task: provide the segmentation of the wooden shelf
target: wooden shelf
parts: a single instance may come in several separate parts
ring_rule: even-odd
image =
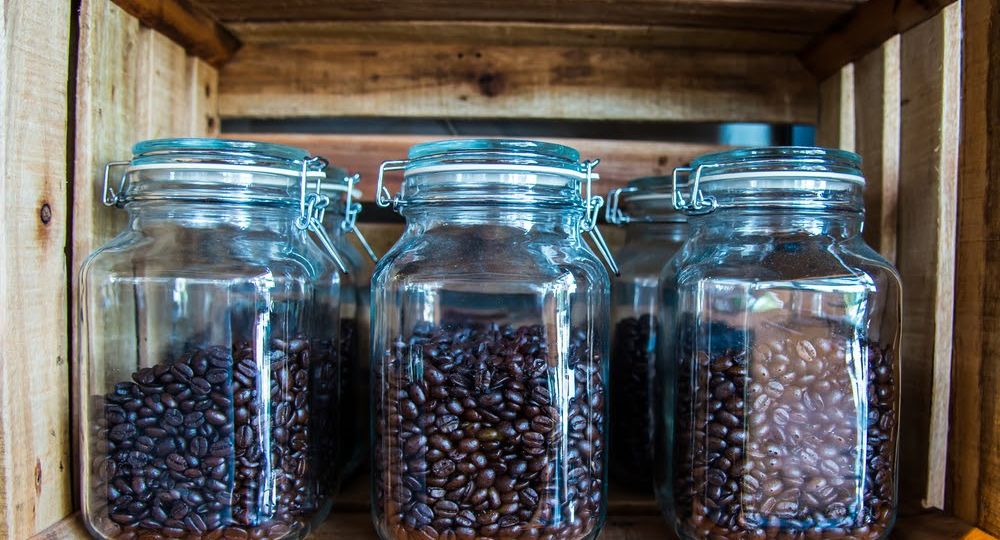
[[[676,540],[676,535],[663,518],[655,501],[648,496],[612,485],[609,496],[608,518],[600,538],[604,540],[649,540],[653,539]],[[349,483],[348,487],[336,498],[331,516],[309,537],[316,540],[377,540],[372,524],[368,500],[369,481],[367,476],[362,476]],[[998,540],[992,536],[955,518],[939,512],[927,512],[916,515],[900,517],[892,534],[893,540]],[[75,514],[36,536],[30,540],[55,540],[84,539],[89,538],[78,516]]]

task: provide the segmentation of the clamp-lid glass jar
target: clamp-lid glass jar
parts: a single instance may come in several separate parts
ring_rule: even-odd
[[[740,150],[701,157],[676,176],[690,173],[691,194],[676,193],[676,206],[692,215],[693,235],[661,278],[672,337],[666,348],[674,354],[675,380],[672,397],[662,405],[673,416],[672,455],[657,455],[657,464],[668,468],[657,488],[682,538],[885,538],[893,524],[896,505],[896,454],[899,407],[900,280],[897,271],[862,240],[864,182],[857,154],[834,150],[793,147]]]
[[[296,148],[248,142],[207,139],[172,139],[141,142],[134,147],[132,160],[108,165],[103,193],[105,204],[122,206],[129,213],[126,229],[86,260],[81,275],[78,399],[83,513],[87,527],[97,538],[250,536],[272,538],[299,538],[328,513],[330,491],[334,486],[338,428],[334,423],[338,385],[336,357],[323,351],[335,350],[339,337],[337,324],[319,324],[325,318],[338,318],[340,309],[324,315],[320,311],[338,298],[342,281],[332,259],[343,260],[335,253],[324,254],[308,233],[323,235],[318,217],[325,200],[318,191],[325,163]],[[127,167],[117,191],[107,186],[111,170]]]
[[[373,442],[373,518],[382,539],[417,538],[595,538],[603,525],[606,503],[606,434],[609,277],[581,236],[588,231],[606,254],[595,224],[602,198],[589,195],[593,162],[581,163],[575,149],[527,140],[445,140],[412,147],[407,161],[384,163],[382,170],[405,169],[401,194],[393,198],[379,179],[379,204],[396,206],[408,222],[402,238],[378,263],[372,283]]]
[[[326,231],[337,252],[342,255],[348,272],[341,277],[342,283],[340,298],[336,300],[340,307],[339,380],[341,384],[337,411],[342,432],[343,451],[339,454],[343,463],[337,467],[345,481],[363,465],[367,466],[367,456],[370,444],[369,437],[370,409],[368,402],[370,375],[370,282],[373,263],[378,259],[356,223],[363,206],[359,201],[362,194],[356,187],[360,179],[360,174],[349,175],[342,169],[330,165],[326,171],[328,181],[323,184],[323,191],[331,201],[322,219]],[[364,257],[348,237],[352,232],[365,252]]]
[[[663,268],[679,249],[687,237],[687,217],[673,208],[673,191],[670,177],[647,177],[633,180],[625,187],[610,192],[605,219],[610,223],[624,227],[626,235],[624,247],[615,255],[620,267],[620,276],[612,281],[612,343],[610,363],[611,385],[611,421],[613,426],[610,457],[612,479],[635,489],[650,490],[654,487],[651,475],[653,450],[653,388],[660,299],[658,292],[658,281]]]

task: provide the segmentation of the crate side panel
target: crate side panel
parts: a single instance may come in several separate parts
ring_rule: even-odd
[[[69,417],[70,375],[67,332],[66,247],[69,212],[67,205],[67,132],[71,10],[68,2],[45,0],[37,2],[4,2],[0,7],[0,136],[0,184],[4,196],[0,209],[0,242],[4,255],[0,264],[0,292],[4,307],[1,323],[5,339],[0,354],[0,494],[0,538],[25,538],[62,519],[72,511],[71,452]]]

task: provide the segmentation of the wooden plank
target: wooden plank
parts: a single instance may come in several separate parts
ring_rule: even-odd
[[[800,56],[806,67],[820,79],[824,79],[833,75],[842,67],[858,59],[879,47],[893,35],[905,32],[934,16],[955,0],[871,0],[857,6],[849,15],[828,29],[804,50]]]
[[[561,47],[485,47],[428,44],[342,45],[322,43],[247,44],[220,73],[221,112],[224,117],[256,117],[260,118],[360,116],[515,118],[575,118],[629,120],[739,121],[798,122],[810,123],[815,120],[816,84],[793,56],[731,52]]]
[[[224,22],[327,20],[426,20],[507,22],[512,21],[570,23],[645,24],[755,29],[773,29],[803,33],[821,32],[862,0],[670,0],[666,1],[622,0],[611,4],[604,0],[536,0],[511,3],[486,0],[469,0],[459,3],[446,0],[398,0],[394,1],[342,0],[335,2],[324,0],[282,0],[280,9],[276,9],[273,0],[197,0],[198,4]]]
[[[266,134],[262,133],[244,134],[223,135],[228,137],[278,143],[305,148],[313,154],[327,158],[330,162],[354,172],[362,173],[361,187],[364,201],[373,201],[379,165],[385,160],[405,158],[409,147],[417,143],[440,139],[440,137],[412,135]],[[579,149],[583,159],[602,158],[601,165],[596,169],[602,177],[594,187],[600,195],[639,176],[670,175],[675,167],[689,163],[693,158],[704,153],[722,150],[720,145],[581,139],[545,139]],[[398,192],[401,180],[400,173],[390,173],[386,178],[386,184],[392,193]]]
[[[1000,295],[996,282],[998,267],[994,253],[1000,240],[1000,215],[994,209],[1000,197],[1000,145],[996,131],[989,128],[1000,123],[1000,96],[989,88],[989,80],[995,87],[1000,66],[1000,40],[996,32],[1000,25],[1000,2],[996,0],[964,0],[964,29],[962,109],[962,137],[959,190],[959,234],[957,254],[955,321],[955,350],[953,366],[951,436],[949,451],[949,510],[968,522],[980,523],[980,506],[998,508],[996,490],[1000,488],[996,473],[981,474],[981,466],[996,466],[999,434],[995,397],[999,389],[996,359],[1000,353],[1000,320],[995,306]],[[999,523],[995,520],[983,525],[1000,534]]]
[[[895,262],[896,254],[897,199],[899,177],[900,107],[900,76],[899,53],[900,39],[897,35],[881,47],[855,63],[854,85],[855,105],[855,149],[863,158],[863,169],[866,179],[865,197],[866,217],[864,236],[867,242],[891,262]]]
[[[855,120],[854,65],[848,65],[820,84],[820,105],[816,139],[819,146],[853,151],[855,146]]]
[[[993,536],[951,516],[936,512],[914,516],[900,517],[890,537],[894,540],[997,540]],[[603,540],[648,540],[652,539],[673,540],[677,538],[672,529],[662,517],[654,512],[646,515],[610,515],[600,537]],[[351,505],[351,510],[339,512],[335,509],[331,516],[314,531],[310,537],[319,540],[373,540],[377,538],[372,525],[372,518],[368,511],[353,510],[355,505]],[[84,540],[90,538],[83,526],[78,515],[74,514],[29,540]]]
[[[897,540],[987,540],[995,537],[959,519],[941,512],[927,512],[898,520],[896,526],[893,530],[892,537]]]
[[[0,6],[0,126],[0,250],[0,298],[4,307],[0,316],[4,347],[0,348],[0,478],[0,538],[26,538],[60,520],[72,511],[72,471],[69,417],[70,376],[69,372],[66,245],[69,217],[67,190],[67,134],[71,4],[56,0],[30,2],[3,2]]]
[[[470,44],[478,47],[497,46],[540,46],[670,48],[714,50],[734,50],[746,52],[798,52],[808,43],[809,37],[803,34],[762,30],[722,29],[677,26],[627,25],[537,22],[510,22],[502,24],[479,21],[297,21],[293,22],[234,23],[228,27],[243,43],[268,44],[295,42],[300,43],[327,43],[365,45],[383,45],[389,43],[436,44]]]
[[[188,57],[183,49],[155,31],[140,27],[139,21],[108,0],[82,0],[80,4],[79,52],[77,61],[75,162],[73,183],[72,290],[73,335],[79,337],[77,325],[79,271],[85,258],[123,228],[126,213],[102,206],[100,181],[105,162],[130,158],[132,144],[141,139],[152,137],[206,135],[207,118],[216,116],[215,70],[206,64]],[[78,363],[74,361],[74,381],[81,377]],[[203,96],[206,84],[213,95]],[[74,416],[73,425],[80,426],[80,419]],[[122,332],[134,325],[121,324]]]
[[[220,129],[218,102],[218,71],[201,59],[189,56],[187,60],[189,73],[188,77],[189,97],[187,102],[190,109],[190,115],[188,132],[194,134],[202,134],[210,136],[217,136]]]
[[[224,27],[202,9],[187,0],[114,0],[115,3],[137,18],[144,24],[182,45],[188,52],[201,58],[210,64],[217,67],[229,60],[240,46],[239,41]]]
[[[188,67],[188,58],[183,48],[159,32],[145,27],[139,30],[137,69],[133,72],[135,77],[136,111],[138,122],[135,134],[137,139],[150,139],[187,135],[191,128],[191,108],[190,78],[192,74]]]
[[[907,370],[902,382],[902,412],[900,434],[900,458],[899,493],[904,507],[917,505],[943,507],[952,342],[956,224],[961,28],[958,4],[901,36],[901,126],[897,263],[906,289],[901,357]]]

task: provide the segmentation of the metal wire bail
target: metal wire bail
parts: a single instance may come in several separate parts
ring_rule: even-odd
[[[300,215],[296,218],[295,225],[298,229],[311,232],[318,240],[321,246],[335,263],[340,271],[345,274],[349,273],[349,268],[322,226],[322,217],[330,201],[328,197],[322,193],[322,178],[317,178],[316,191],[307,194],[308,186],[308,173],[310,164],[318,162],[322,165],[320,169],[324,170],[329,163],[324,159],[319,157],[311,157],[303,160],[300,178]]]
[[[390,193],[388,189],[384,184],[384,172],[389,171],[404,170],[409,163],[409,160],[393,160],[383,162],[379,168],[376,190],[376,203],[381,207],[397,206],[399,199],[398,194],[394,196]]]
[[[122,174],[117,192],[111,188],[109,180],[112,173],[112,169],[118,167],[125,167],[131,164],[131,161],[110,161],[104,167],[102,195],[102,201],[104,205],[109,207],[118,205],[121,201],[127,179],[127,171]]]
[[[612,190],[608,195],[608,203],[606,207],[605,220],[613,225],[621,225],[629,222],[630,218],[620,210],[620,198],[623,193],[632,193],[639,190],[634,187],[622,187]]]
[[[597,225],[597,221],[600,214],[600,208],[604,205],[604,200],[601,196],[592,194],[592,184],[594,177],[593,169],[600,163],[599,159],[583,162],[586,174],[582,188],[585,199],[586,213],[581,228],[581,232],[586,232],[590,237],[610,269],[616,276],[620,274],[619,268],[612,254]]]
[[[673,205],[675,209],[690,215],[699,215],[713,212],[717,207],[717,202],[715,198],[710,196],[706,197],[700,188],[701,179],[703,170],[712,165],[701,165],[694,169],[687,167],[679,167],[674,169],[672,177],[673,191]],[[682,174],[687,174],[691,188],[691,194],[686,201],[680,187],[679,176]]]
[[[377,262],[378,258],[356,223],[357,217],[360,213],[362,209],[361,203],[352,200],[353,196],[354,186],[359,182],[361,177],[360,173],[357,173],[344,179],[348,182],[347,194],[345,204],[345,216],[340,225],[343,231],[352,231],[367,254],[373,262]]]

